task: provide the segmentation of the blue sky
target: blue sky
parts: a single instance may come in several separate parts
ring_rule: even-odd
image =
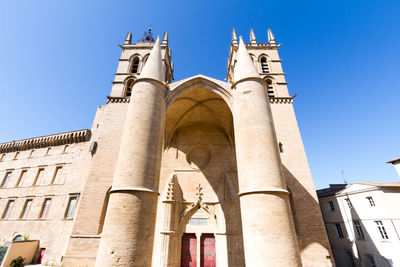
[[[98,105],[104,104],[109,93],[121,50],[117,45],[122,43],[127,32],[133,32],[133,40],[139,39],[150,24],[154,33],[159,35],[168,30],[177,80],[200,73],[223,80],[226,73],[226,63],[232,28],[248,42],[249,28],[253,28],[259,42],[266,42],[268,28],[272,29],[278,42],[282,43],[280,54],[290,93],[297,94],[294,106],[314,179],[317,188],[343,182],[341,170],[348,182],[391,182],[400,180],[392,166],[384,162],[400,155],[400,105],[400,1],[189,1],[1,1],[0,6],[0,92],[2,107],[0,130],[0,142],[15,140],[77,129],[90,128]]]

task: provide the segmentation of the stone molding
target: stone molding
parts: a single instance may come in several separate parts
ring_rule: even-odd
[[[277,50],[281,45],[282,44],[275,45],[277,44],[265,43],[248,43],[246,44],[245,44],[247,49],[250,50],[255,50],[259,49],[266,50],[264,49],[271,50]],[[239,45],[237,44],[231,44],[231,47],[234,49],[232,50],[237,50]]]
[[[91,238],[98,239],[102,237],[99,235],[72,235],[69,237],[74,238]]]
[[[140,74],[140,72],[132,73],[127,72],[125,73],[117,73],[119,72],[115,73],[115,75],[135,75],[139,76]]]
[[[123,192],[144,192],[151,193],[159,195],[160,194],[156,191],[151,189],[139,187],[123,187],[119,188],[112,188],[110,191],[110,193]]]
[[[274,72],[276,73],[271,72],[267,73],[262,73],[261,71],[260,75],[262,76],[275,75],[286,75],[286,73],[282,72]]]
[[[239,197],[250,194],[257,194],[272,193],[289,194],[291,194],[287,190],[279,188],[265,188],[267,189],[262,189],[248,190],[240,192],[239,193],[238,195]]]
[[[89,141],[91,137],[91,131],[87,129],[82,129],[84,130],[79,130],[70,132],[66,132],[52,135],[45,136],[26,139],[9,142],[0,144],[0,153],[5,153],[25,150],[37,148],[41,148],[51,146],[63,145],[68,144],[77,143]]]
[[[297,96],[295,95],[288,97],[277,97],[269,98],[269,100],[271,104],[291,104],[293,103],[293,99]],[[128,103],[130,102],[130,98],[128,97],[115,97],[107,96],[107,104],[112,103]]]
[[[135,44],[123,45],[118,45],[124,50],[142,50],[146,49],[151,50],[153,47],[154,43],[148,43],[152,45],[139,45]],[[165,50],[166,48],[167,50],[168,46],[164,44],[160,44],[160,48]]]
[[[107,104],[112,103],[129,103],[130,101],[130,97],[115,97],[107,96]]]
[[[233,89],[234,90],[237,84],[241,83],[245,81],[249,81],[250,79],[250,81],[255,80],[261,81],[266,87],[267,88],[268,88],[268,84],[267,81],[260,77],[250,76],[252,77],[246,77],[241,79],[237,81],[234,81],[231,85],[231,89]]]
[[[293,99],[297,96],[295,95],[288,97],[273,97],[269,98],[270,103],[273,104],[291,104],[293,103]]]

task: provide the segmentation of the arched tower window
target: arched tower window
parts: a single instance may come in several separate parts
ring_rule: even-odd
[[[137,73],[138,71],[139,62],[139,58],[137,57],[136,56],[133,60],[131,69],[131,73]]]
[[[132,93],[133,81],[135,80],[131,79],[126,83],[125,95],[123,96],[128,97],[130,97]]]
[[[271,99],[271,97],[275,97],[274,88],[271,80],[269,79],[265,80],[267,81],[268,87],[268,95]]]
[[[261,59],[261,63],[262,73],[268,73],[270,72],[266,57],[262,57]]]

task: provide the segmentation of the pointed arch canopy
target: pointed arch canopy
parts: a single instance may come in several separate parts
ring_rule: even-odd
[[[232,107],[233,97],[230,91],[230,84],[220,81],[217,82],[226,84],[226,86],[219,84],[213,79],[209,77],[202,75],[197,75],[184,80],[170,91],[166,98],[167,107],[169,107],[172,102],[182,93],[194,87],[198,86],[202,86],[210,90],[220,96],[226,103],[232,112]]]
[[[199,129],[203,129],[206,125],[224,134],[231,145],[234,143],[233,138],[232,97],[229,86],[229,84],[200,75],[199,75],[175,84],[171,84],[172,89],[166,98],[167,108],[167,112],[165,142],[166,147],[168,147],[177,130],[187,127],[198,127],[202,125]]]

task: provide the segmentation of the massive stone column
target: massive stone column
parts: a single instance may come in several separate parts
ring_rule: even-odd
[[[233,112],[235,137],[239,184],[239,190],[246,266],[301,266],[301,262],[290,208],[288,191],[281,170],[281,163],[271,110],[264,81],[260,77],[241,37],[234,72],[234,103]]]
[[[166,106],[164,98],[165,94],[165,87],[163,83],[165,77],[162,62],[160,46],[158,38],[144,67],[140,76],[136,81],[132,89],[132,93],[123,130],[120,150],[115,171],[102,235],[96,261],[96,267],[127,266],[143,267],[151,266],[152,252],[158,192],[157,193],[160,171],[162,143],[163,138]]]

